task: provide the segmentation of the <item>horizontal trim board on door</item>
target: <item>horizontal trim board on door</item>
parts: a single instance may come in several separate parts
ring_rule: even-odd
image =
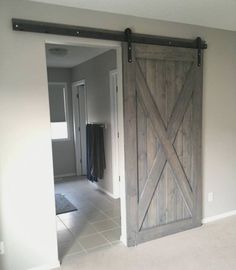
[[[188,218],[190,219],[182,220],[181,220],[177,222],[171,223],[148,229],[142,231],[141,230],[137,236],[137,244],[147,241],[152,240],[155,238],[160,238],[168,235],[173,234],[201,226],[203,224],[199,223],[197,226],[193,221],[192,218]]]

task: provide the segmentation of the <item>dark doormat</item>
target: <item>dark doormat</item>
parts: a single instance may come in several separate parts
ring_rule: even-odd
[[[78,210],[65,196],[66,195],[60,194],[55,194],[56,206],[56,215],[57,215],[70,212]]]

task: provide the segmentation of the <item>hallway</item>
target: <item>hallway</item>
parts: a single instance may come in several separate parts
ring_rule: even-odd
[[[110,197],[96,188],[96,186],[83,178],[71,177],[69,178],[64,178],[64,182],[56,182],[55,187],[55,193],[59,193],[64,194],[67,199],[79,210],[77,211],[61,214],[57,216],[57,224],[58,246],[60,260],[69,255],[73,254],[78,255],[86,254],[99,249],[112,246],[119,243],[120,235],[120,206],[119,199],[115,200]]]

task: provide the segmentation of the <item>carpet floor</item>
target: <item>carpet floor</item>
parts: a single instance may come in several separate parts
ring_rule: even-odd
[[[60,269],[67,270],[89,270],[93,269],[100,270],[139,270],[140,269],[153,270],[232,270],[236,269],[236,215],[216,222],[209,223],[198,228],[151,241],[132,248],[127,248],[121,244],[81,256],[79,255],[66,257],[63,261]]]

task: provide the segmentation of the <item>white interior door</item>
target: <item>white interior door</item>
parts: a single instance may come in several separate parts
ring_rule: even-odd
[[[80,82],[73,84],[73,107],[74,125],[75,145],[76,159],[77,175],[86,175],[86,131],[87,117],[86,98],[86,94],[85,83],[83,82]]]

